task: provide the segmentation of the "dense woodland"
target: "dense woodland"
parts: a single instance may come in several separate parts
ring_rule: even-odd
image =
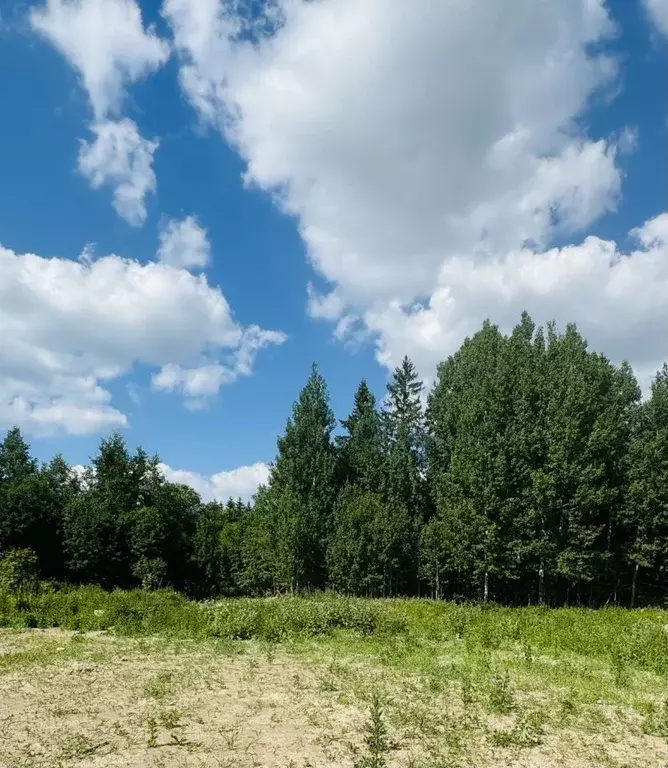
[[[279,444],[267,487],[261,487],[251,506],[238,501],[205,504],[191,488],[166,482],[158,468],[159,460],[139,449],[132,455],[118,433],[103,441],[83,476],[72,471],[60,456],[39,467],[17,427],[9,431],[0,447],[0,554],[17,558],[16,550],[33,550],[41,579],[127,588],[171,586],[199,598],[332,589],[349,594],[376,596],[408,595],[532,604],[634,605],[664,602],[668,589],[668,365],[658,373],[644,402],[630,366],[615,367],[601,354],[590,351],[576,327],[537,329],[526,313],[508,337],[488,322],[439,367],[434,387],[426,398],[412,362],[406,358],[394,372],[380,405],[364,381],[359,384],[350,413],[337,427],[324,379],[314,367],[295,404]]]

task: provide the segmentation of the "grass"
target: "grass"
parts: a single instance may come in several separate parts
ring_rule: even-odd
[[[8,756],[0,744],[0,764],[67,765],[94,753],[97,764],[196,765],[265,766],[397,766],[417,768],[485,768],[492,765],[639,768],[666,765],[665,744],[668,737],[668,644],[664,631],[668,614],[658,610],[509,608],[438,603],[429,601],[348,599],[327,595],[300,598],[242,599],[199,604],[169,592],[112,592],[86,586],[0,600],[0,695],[21,702],[10,722],[16,743]],[[42,744],[46,757],[29,753],[34,742]],[[50,701],[48,715],[41,715],[40,701]],[[24,632],[25,627],[42,628],[41,632]],[[29,723],[28,736],[18,726]]]

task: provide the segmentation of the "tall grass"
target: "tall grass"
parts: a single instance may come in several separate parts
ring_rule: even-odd
[[[421,600],[375,600],[339,597],[327,594],[309,597],[245,598],[199,603],[171,591],[107,591],[95,586],[45,588],[24,594],[0,593],[0,627],[54,627],[82,631],[108,630],[124,635],[159,635],[194,639],[203,638],[257,639],[270,641],[321,636],[343,631],[362,636],[406,636],[408,642],[432,641],[461,643],[470,648],[486,650],[521,649],[525,656],[577,654],[609,661],[620,677],[627,666],[667,675],[668,646],[663,627],[668,621],[668,613],[659,610],[514,608],[454,604]]]

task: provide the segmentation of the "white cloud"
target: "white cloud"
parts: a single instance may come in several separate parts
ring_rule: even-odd
[[[137,362],[160,370],[209,368],[224,371],[213,384],[199,385],[195,376],[191,381],[192,393],[183,387],[184,394],[214,395],[218,387],[249,372],[248,345],[259,336],[265,345],[282,343],[284,334],[236,324],[224,295],[200,276],[159,263],[142,264],[112,255],[93,260],[89,257],[80,261],[17,253],[0,247],[0,426],[19,424],[33,433],[46,434],[61,430],[74,434],[84,434],[126,425],[126,416],[114,407],[105,383],[129,373]]]
[[[153,386],[160,390],[180,392],[187,397],[195,399],[193,404],[196,409],[201,405],[200,398],[205,398],[217,393],[222,386],[236,381],[240,376],[247,376],[251,374],[256,355],[259,350],[268,346],[283,343],[287,337],[281,332],[264,330],[254,325],[246,328],[240,336],[236,348],[226,364],[206,364],[191,368],[185,368],[179,365],[166,365],[152,377]]]
[[[208,240],[206,229],[200,226],[195,217],[189,216],[180,221],[169,220],[159,234],[160,244],[157,257],[164,263],[183,268],[204,267],[210,262],[210,244]]]
[[[650,16],[650,17],[662,34],[668,37],[668,0],[644,0],[644,3]]]
[[[378,337],[378,360],[388,365],[405,352],[420,358],[423,374],[433,373],[433,365],[487,315],[496,320],[508,292],[517,297],[507,311],[516,318],[532,291],[520,288],[527,252],[539,263],[552,238],[582,232],[619,201],[622,175],[616,158],[633,148],[627,126],[619,126],[620,139],[588,137],[584,118],[591,101],[617,86],[617,66],[601,44],[616,33],[602,0],[567,0],[557,3],[528,0],[442,0],[411,14],[400,0],[280,0],[268,4],[272,18],[245,20],[219,0],[165,0],[162,11],[171,25],[181,62],[181,86],[202,119],[214,122],[247,162],[246,181],[271,192],[279,206],[297,217],[311,263],[329,287],[322,293],[309,289],[310,314],[336,323],[336,336],[362,338],[365,329]],[[566,291],[548,306],[557,318],[585,316],[589,299]],[[488,282],[499,272],[505,283],[495,292]],[[568,251],[556,253],[567,273]],[[412,309],[417,301],[427,310]]]
[[[614,204],[619,182],[612,149],[603,143],[590,145],[577,135],[574,120],[594,90],[615,74],[611,60],[587,54],[587,45],[611,33],[611,24],[598,1],[582,0],[549,3],[473,0],[465,4],[449,0],[429,5],[429,12],[406,15],[404,3],[384,0],[330,0],[318,3],[298,1],[281,2],[285,21],[274,35],[254,45],[244,37],[233,43],[240,21],[223,12],[223,3],[167,0],[164,7],[185,65],[181,80],[191,101],[207,118],[213,114],[248,162],[248,180],[278,192],[285,208],[298,215],[313,264],[325,277],[341,286],[349,301],[365,303],[378,297],[408,299],[427,291],[444,257],[485,240],[488,247],[507,247],[525,239],[547,240],[555,213],[565,226],[582,226]]]
[[[233,372],[221,365],[206,365],[190,369],[185,369],[178,365],[170,364],[163,367],[159,373],[155,374],[152,378],[153,385],[157,389],[169,391],[180,391],[189,396],[194,397],[210,396],[218,391],[223,383],[229,383],[233,378]]]
[[[444,263],[428,303],[407,311],[398,304],[371,310],[365,316],[366,324],[379,335],[378,358],[389,367],[395,366],[408,348],[422,371],[433,372],[435,362],[454,352],[464,338],[477,330],[487,316],[507,332],[517,323],[521,310],[527,309],[535,321],[542,324],[555,318],[562,328],[569,321],[576,322],[592,346],[618,362],[627,359],[633,364],[641,384],[644,388],[668,354],[668,214],[661,214],[630,233],[637,247],[625,252],[613,242],[589,236],[580,244],[539,252],[529,249],[518,249],[503,256],[484,260],[475,260],[463,254]]]
[[[140,226],[146,218],[145,195],[155,191],[156,182],[152,167],[153,155],[159,143],[141,137],[137,125],[129,119],[109,119],[120,114],[125,88],[160,67],[170,56],[169,44],[157,37],[152,29],[144,29],[140,9],[135,0],[47,0],[45,7],[33,9],[30,16],[33,29],[55,47],[79,73],[90,98],[95,118],[91,126],[96,139],[91,143],[83,141],[79,157],[79,170],[90,179],[93,188],[112,185],[114,209],[131,225]]]
[[[32,28],[48,40],[70,63],[80,74],[91,101],[97,121],[120,111],[124,89],[129,84],[145,76],[165,63],[169,56],[169,44],[155,35],[151,29],[144,30],[140,9],[135,0],[47,0],[45,7],[32,9],[31,16]]]
[[[224,502],[231,497],[235,499],[240,497],[245,501],[249,501],[260,485],[267,483],[269,476],[269,467],[263,463],[256,463],[252,465],[239,467],[233,470],[221,472],[208,476],[189,471],[173,469],[165,464],[160,464],[160,468],[167,481],[189,485],[197,491],[204,501],[218,500]]]
[[[145,197],[150,192],[156,192],[156,179],[152,167],[153,155],[158,146],[158,142],[142,138],[135,123],[127,118],[117,121],[106,121],[92,125],[91,130],[96,136],[92,142],[82,142],[78,160],[80,172],[89,179],[94,189],[106,185],[113,187],[113,205],[118,214],[133,226],[140,226],[146,219]]]

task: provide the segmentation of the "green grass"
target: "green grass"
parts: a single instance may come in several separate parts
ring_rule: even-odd
[[[526,670],[541,664],[541,655],[568,660],[573,655],[607,662],[617,685],[623,686],[634,670],[647,670],[659,675],[668,675],[668,647],[664,630],[668,614],[662,610],[509,608],[492,605],[462,605],[424,600],[373,600],[338,597],[326,594],[313,597],[245,598],[199,603],[171,591],[106,591],[94,586],[48,589],[39,593],[19,595],[0,594],[0,626],[14,628],[60,628],[84,632],[107,630],[125,636],[157,635],[194,639],[219,638],[276,642],[292,639],[327,636],[342,630],[361,637],[416,638],[422,643],[459,642],[471,653],[478,654],[483,665],[487,655],[520,650]]]

